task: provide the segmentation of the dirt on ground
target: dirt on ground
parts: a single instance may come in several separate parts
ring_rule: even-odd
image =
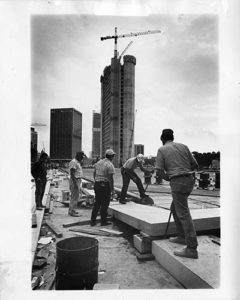
[[[93,229],[101,229],[105,228],[122,232],[122,234],[117,236],[94,235],[73,231],[79,229],[92,230],[91,224],[73,226],[64,228],[63,224],[71,223],[90,219],[92,209],[91,205],[84,206],[79,205],[78,211],[80,215],[79,217],[73,217],[68,215],[68,206],[61,203],[62,197],[62,190],[69,190],[68,179],[64,177],[59,183],[58,187],[51,185],[49,193],[54,196],[54,204],[52,214],[45,213],[40,234],[44,237],[49,236],[53,238],[50,244],[43,246],[39,245],[36,254],[40,251],[46,253],[46,264],[40,267],[36,264],[36,258],[33,268],[32,276],[41,277],[42,283],[35,288],[44,290],[55,289],[55,283],[54,283],[56,263],[56,244],[57,242],[70,237],[85,236],[91,237],[98,240],[98,260],[99,264],[98,269],[98,283],[109,284],[118,284],[121,289],[183,289],[184,287],[178,282],[155,260],[149,260],[141,261],[136,258],[137,251],[133,245],[133,235],[139,233],[139,231],[123,223],[116,219],[111,219],[111,225],[101,227],[99,222]],[[63,236],[59,239],[45,223],[50,221]],[[115,176],[115,186],[121,187],[121,179],[120,172],[118,169]],[[93,169],[84,169],[84,176],[92,178]],[[169,186],[166,182],[161,186],[161,190],[169,192]],[[132,182],[129,187],[129,191],[133,191],[135,186]],[[149,190],[157,188],[152,185]]]

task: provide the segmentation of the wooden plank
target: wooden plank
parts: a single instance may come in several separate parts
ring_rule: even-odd
[[[66,228],[79,225],[89,225],[91,222],[91,220],[89,219],[85,220],[84,220],[73,222],[64,223],[62,226],[65,228]],[[98,217],[96,220],[96,223],[100,223],[101,221],[100,217],[99,219]],[[107,221],[111,221],[113,219],[111,218],[107,218]]]
[[[164,235],[166,228],[169,216],[169,211],[164,209],[151,206],[146,206],[134,203],[135,202],[129,202],[124,205],[118,203],[110,204],[109,209],[110,214],[114,217],[127,224],[137,229],[146,233],[151,236],[160,236]],[[220,208],[212,208],[210,209],[195,209],[191,210],[191,214],[194,221],[195,227],[197,231],[216,229],[220,228]],[[172,217],[170,221],[168,230],[168,234],[176,234],[176,228]]]
[[[105,228],[103,228],[99,230],[116,235],[121,235],[124,233],[119,231],[118,231]]]
[[[63,234],[52,222],[48,221],[45,222],[47,223],[45,223],[56,236],[57,237],[59,238],[63,236]]]
[[[176,256],[173,253],[174,250],[178,250],[184,247],[180,245],[172,243],[167,240],[160,240],[152,242],[152,253],[157,261],[177,280],[181,283],[187,288],[195,289],[206,288],[219,288],[220,284],[220,247],[212,242],[208,236],[199,236],[198,239],[199,244],[198,248],[199,258],[197,259],[192,259]]]
[[[100,235],[107,236],[111,236],[114,235],[106,232],[105,232],[95,229],[78,228],[72,228],[74,229],[69,229],[70,231],[84,233],[92,235]]]

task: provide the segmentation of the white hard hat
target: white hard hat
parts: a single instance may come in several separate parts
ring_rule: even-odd
[[[109,156],[114,155],[117,154],[112,150],[114,149],[107,149],[105,154],[107,155],[111,155]]]
[[[144,161],[144,157],[143,154],[138,154],[137,157],[138,162],[143,162]]]

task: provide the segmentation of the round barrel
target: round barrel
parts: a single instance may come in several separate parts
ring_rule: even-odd
[[[200,173],[200,179],[204,180],[208,180],[210,175],[208,174],[210,173]]]
[[[199,187],[205,189],[203,188],[207,188],[210,182],[209,177],[210,177],[209,173],[200,173]]]
[[[220,188],[220,172],[216,172],[215,175],[215,188]]]
[[[70,200],[70,192],[67,190],[62,190],[62,201],[65,202]]]
[[[56,290],[81,290],[85,289],[89,290],[93,289],[94,284],[98,282],[98,242],[96,239],[88,237],[72,237],[74,238],[69,238],[59,241],[56,245],[56,281],[55,286]]]

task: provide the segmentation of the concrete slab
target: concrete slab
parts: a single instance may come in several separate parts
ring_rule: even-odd
[[[116,289],[120,289],[120,288],[119,284],[110,284],[96,283],[93,288],[93,290],[109,290]]]
[[[125,205],[117,203],[110,204],[109,209],[109,213],[121,221],[131,226],[152,236],[160,236],[165,234],[165,232],[169,216],[169,211],[158,207],[141,205],[133,202],[129,202]],[[194,221],[195,227],[197,231],[204,230],[216,229],[220,228],[220,208],[212,208],[210,209],[195,209],[191,210],[191,214]],[[174,222],[172,217],[169,225],[168,234],[176,234],[176,228]]]
[[[180,245],[172,243],[167,240],[160,240],[152,242],[152,253],[157,261],[177,280],[187,288],[197,289],[212,288],[220,288],[220,246],[212,242],[212,238],[205,236],[199,236],[198,239],[199,245],[198,249],[199,257],[198,259],[192,259],[175,256],[172,251],[185,247]]]

